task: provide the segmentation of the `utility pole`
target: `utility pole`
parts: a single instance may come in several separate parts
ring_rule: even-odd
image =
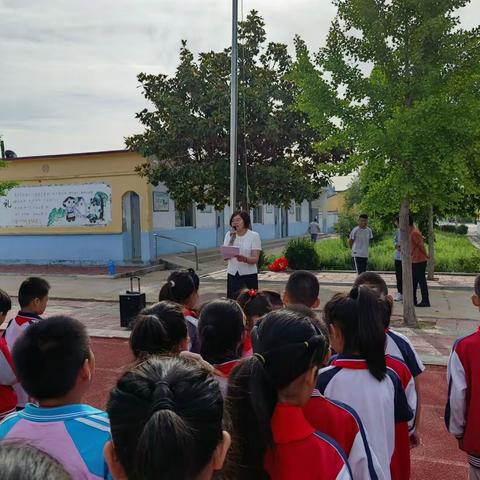
[[[237,124],[238,90],[238,0],[233,0],[232,5],[232,38],[231,61],[231,100],[230,123],[230,202],[231,214],[236,210],[237,200]]]

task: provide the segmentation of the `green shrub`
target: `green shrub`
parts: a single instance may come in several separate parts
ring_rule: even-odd
[[[269,265],[274,262],[277,257],[278,256],[272,255],[268,255],[262,250],[260,254],[258,265],[260,270],[267,270],[268,265]]]
[[[455,225],[447,224],[440,226],[440,230],[444,232],[455,233],[456,229]]]
[[[305,238],[291,239],[285,247],[284,254],[288,262],[290,268],[296,270],[319,270],[321,265],[320,259],[314,244],[309,240]]]
[[[457,226],[455,232],[458,234],[462,235],[466,235],[468,232],[468,228],[466,225],[462,224]]]
[[[435,231],[435,272],[457,272],[474,273],[480,271],[480,250],[474,247],[466,236]],[[317,243],[316,247],[320,260],[323,269],[332,270],[352,270],[351,252],[340,238],[335,239],[327,239]],[[368,269],[382,271],[394,271],[394,259],[393,232],[388,236],[370,247]]]
[[[352,210],[348,212],[339,214],[338,218],[338,222],[335,224],[334,229],[337,234],[339,234],[346,247],[351,230],[358,224],[358,214]]]

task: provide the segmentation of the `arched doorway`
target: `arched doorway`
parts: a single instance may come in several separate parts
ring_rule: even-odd
[[[122,198],[122,228],[124,239],[124,261],[141,261],[141,235],[140,212],[140,200],[138,194],[130,191],[124,194]]]

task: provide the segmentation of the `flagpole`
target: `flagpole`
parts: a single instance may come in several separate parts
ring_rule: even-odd
[[[238,17],[238,0],[233,0],[232,5],[232,39],[231,62],[231,98],[230,121],[230,206],[232,214],[236,210],[237,200],[237,140],[237,120],[238,98]]]

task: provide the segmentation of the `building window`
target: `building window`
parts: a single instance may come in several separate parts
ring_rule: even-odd
[[[253,209],[253,214],[252,219],[253,217],[252,223],[263,223],[263,205],[259,205],[259,206]]]
[[[296,204],[295,209],[295,214],[296,222],[302,222],[302,208],[301,204]]]
[[[195,223],[194,211],[195,211],[193,203],[184,211],[175,210],[175,227],[195,227],[194,221]]]

